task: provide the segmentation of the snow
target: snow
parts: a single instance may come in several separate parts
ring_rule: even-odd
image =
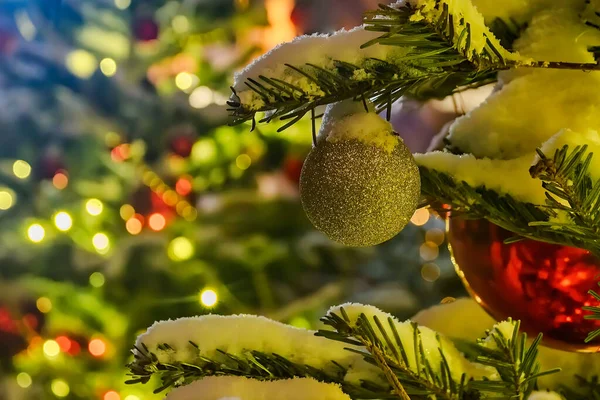
[[[292,361],[333,372],[340,370],[330,362],[334,360],[348,369],[346,380],[358,384],[362,378],[378,382],[384,381],[378,369],[364,361],[361,356],[345,350],[348,345],[315,336],[315,332],[297,328],[261,317],[245,315],[228,316],[206,315],[204,316],[157,322],[136,340],[138,348],[143,342],[157,357],[160,362],[169,363],[178,362],[199,363],[199,356],[222,361],[226,359],[218,350],[242,357],[246,351],[255,350],[270,354],[275,353],[287,358]],[[170,345],[175,351],[158,350],[157,346],[164,343]],[[190,340],[198,345],[199,349],[190,344]]]
[[[459,352],[451,341],[441,335],[438,342],[438,335],[435,331],[423,326],[418,327],[426,356],[435,372],[441,373],[440,369],[442,360],[439,350],[441,347],[448,362],[453,379],[458,382],[464,372],[469,377],[484,377],[493,378],[495,373],[489,369],[469,361]],[[334,313],[340,315],[342,306],[353,324],[363,312],[373,325],[378,337],[385,343],[384,337],[376,327],[372,317],[376,316],[384,326],[387,336],[393,340],[394,334],[388,323],[387,319],[391,317],[404,347],[411,369],[416,370],[417,367],[414,348],[414,331],[410,321],[400,322],[389,314],[382,311],[375,307],[352,303],[347,303],[330,309],[328,314]]]
[[[553,157],[556,151],[567,145],[569,149],[569,153],[579,146],[588,145],[586,153],[594,153],[589,166],[589,171],[593,180],[600,180],[600,135],[598,131],[590,130],[585,133],[580,133],[569,130],[564,130],[547,141],[541,148],[542,152],[548,157]]]
[[[337,142],[347,140],[357,140],[367,144],[374,145],[389,153],[393,152],[396,147],[401,140],[398,136],[393,135],[393,129],[391,124],[386,121],[373,111],[365,111],[363,103],[348,100],[327,107],[320,130],[318,140],[325,140],[329,142]]]
[[[563,397],[558,394],[559,393],[553,392],[546,392],[536,391],[538,392],[533,392],[528,398],[528,400],[563,400]]]
[[[511,160],[497,160],[486,158],[479,159],[472,155],[455,155],[451,153],[438,151],[429,153],[414,155],[417,165],[448,174],[457,182],[465,182],[474,188],[483,187],[501,194],[509,194],[517,200],[539,205],[545,203],[545,191],[540,180],[531,177],[529,170],[534,160],[534,153]]]
[[[472,341],[478,335],[482,338],[484,332],[492,327],[496,323],[474,300],[470,299],[460,299],[450,304],[438,305],[418,313],[413,320],[445,335],[452,339],[466,339]],[[538,359],[540,362],[542,371],[559,367],[563,368],[561,372],[540,378],[538,382],[541,388],[550,390],[559,389],[563,384],[575,389],[581,387],[574,375],[579,375],[588,379],[600,374],[600,362],[598,362],[598,354],[591,353],[587,354],[561,351],[540,346]],[[544,397],[534,397],[529,400],[545,400]],[[548,400],[555,400],[551,396]]]
[[[208,377],[176,389],[167,395],[166,400],[304,400],[308,399],[331,400],[350,400],[349,396],[343,393],[339,386],[320,382],[309,378],[296,378],[287,380],[271,381],[259,381],[241,377],[225,376]]]
[[[500,52],[505,59],[520,59],[519,55],[515,53],[511,53],[502,48],[498,40],[485,24],[484,17],[478,10],[470,0],[413,0],[413,2],[418,8],[411,20],[417,21],[423,19],[435,23],[439,20],[444,8],[440,3],[446,4],[448,8],[448,12],[454,16],[454,43],[458,42],[462,32],[468,22],[470,26],[471,32],[469,51],[467,55],[469,59],[473,59],[475,54],[481,53],[486,46],[487,41]],[[461,50],[464,50],[467,42],[463,39],[459,45]]]

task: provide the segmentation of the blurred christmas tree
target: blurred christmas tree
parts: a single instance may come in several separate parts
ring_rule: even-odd
[[[297,185],[303,160],[310,147],[310,122],[297,124],[280,135],[272,125],[251,131],[249,125],[228,128],[224,106],[232,73],[252,57],[291,37],[310,15],[309,3],[278,0],[153,1],[128,0],[14,0],[0,3],[0,365],[0,399],[82,399],[131,400],[155,398],[151,394],[123,384],[129,349],[139,331],[157,320],[212,312],[261,314],[300,326],[309,326],[330,304],[347,300],[367,302],[396,312],[402,319],[445,296],[462,294],[445,250],[443,226],[421,209],[401,236],[375,249],[349,249],[336,245],[310,227],[297,198]]]

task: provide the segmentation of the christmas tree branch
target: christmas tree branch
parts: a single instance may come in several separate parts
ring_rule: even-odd
[[[322,369],[312,367],[308,365],[293,362],[282,356],[253,350],[249,350],[241,356],[222,351],[218,352],[223,356],[223,360],[216,360],[198,355],[196,363],[189,363],[177,361],[168,363],[160,362],[156,354],[150,351],[142,342],[141,346],[136,346],[133,351],[134,359],[128,366],[130,379],[126,384],[148,383],[153,376],[157,376],[162,384],[153,392],[157,393],[192,382],[203,377],[229,375],[265,380],[271,380],[288,379],[296,377],[309,377],[323,382],[340,384],[345,392],[355,398],[372,399],[382,399],[389,398],[389,388],[381,386],[373,382],[364,380],[361,386],[343,380],[348,370],[334,360],[330,363],[335,367],[336,373],[327,372]],[[165,343],[159,346],[162,351],[177,351],[171,346]],[[199,345],[193,342],[189,342],[193,347],[199,350]]]
[[[342,306],[340,315],[331,312],[321,320],[326,324],[332,327],[335,331],[321,330],[318,334],[327,338],[344,342],[359,343],[365,347],[366,351],[361,353],[367,361],[380,366],[386,372],[386,377],[400,398],[405,399],[407,394],[414,399],[427,399],[433,396],[437,399],[462,399],[465,393],[465,384],[466,378],[464,374],[460,382],[456,382],[452,379],[450,366],[441,348],[438,349],[441,355],[440,374],[435,370],[429,359],[422,341],[416,324],[412,324],[414,349],[416,369],[411,368],[411,362],[408,358],[406,350],[392,318],[388,318],[386,326],[391,329],[392,338],[387,332],[381,320],[375,315],[369,319],[363,312],[353,324]]]
[[[591,315],[587,315],[583,318],[594,320],[600,320],[600,307],[587,306],[583,307],[583,311],[588,311],[592,313]],[[586,343],[588,343],[599,337],[600,337],[600,329],[590,333],[586,339]],[[592,291],[589,292],[594,298],[600,302],[600,292]],[[597,389],[600,391],[600,387]],[[598,285],[600,286],[600,282]],[[600,396],[600,392],[598,393]]]
[[[421,167],[422,191],[425,197],[424,205],[429,205],[444,213],[443,204],[450,205],[454,215],[459,215],[469,218],[485,219],[521,237],[551,243],[583,248],[600,257],[600,211],[597,207],[600,203],[600,180],[594,181],[588,172],[593,153],[587,153],[587,146],[578,146],[571,153],[566,146],[555,152],[554,157],[549,158],[538,149],[539,160],[530,171],[533,177],[540,179],[547,194],[546,205],[536,205],[515,200],[510,194],[502,194],[488,189],[484,186],[473,187],[465,182],[460,182],[445,173]],[[560,212],[568,214],[569,222],[560,222],[551,219]]]
[[[286,68],[279,74],[259,70],[257,77],[245,79],[242,88],[238,86],[228,103],[233,125],[250,120],[254,123],[258,112],[268,112],[259,122],[270,122],[278,118],[288,122],[279,130],[283,130],[297,122],[309,112],[313,115],[317,107],[349,99],[360,101],[371,100],[375,105],[377,111],[388,110],[388,118],[392,104],[404,95],[419,99],[442,98],[458,91],[494,82],[498,71],[514,68],[545,68],[579,70],[600,70],[600,63],[575,63],[522,59],[505,49],[487,28],[477,37],[473,36],[471,24],[479,21],[468,21],[449,12],[448,4],[441,0],[432,0],[439,13],[434,13],[429,18],[414,18],[420,10],[407,3],[399,7],[383,6],[378,10],[366,14],[364,30],[383,33],[382,35],[362,45],[363,49],[375,45],[380,45],[389,49],[388,59],[360,56],[357,48],[357,61],[351,62],[332,58],[330,68],[308,62],[296,65],[280,62]],[[484,41],[485,45],[477,48],[474,43]],[[251,92],[250,100],[241,93]],[[504,22],[506,30],[512,29]],[[400,51],[393,55],[393,49]]]

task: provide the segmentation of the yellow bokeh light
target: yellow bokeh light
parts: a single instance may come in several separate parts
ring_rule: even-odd
[[[83,79],[87,79],[93,75],[98,65],[98,62],[94,55],[82,49],[78,49],[73,51],[68,54],[65,61],[67,69],[76,76]]]
[[[105,253],[109,250],[110,246],[110,241],[107,235],[103,233],[98,233],[94,235],[92,239],[92,243],[96,250],[100,253]]]
[[[45,229],[39,224],[32,224],[28,229],[27,233],[28,237],[32,242],[37,243],[41,242],[44,239],[45,235]]]
[[[240,154],[236,159],[236,165],[239,169],[244,170],[248,169],[250,166],[252,162],[251,157],[246,154]]]
[[[133,217],[135,215],[135,211],[134,207],[128,204],[122,205],[119,211],[121,218],[126,221]]]
[[[114,0],[115,5],[118,9],[123,10],[127,9],[131,4],[131,0]]]
[[[14,175],[18,178],[21,179],[25,179],[29,177],[31,173],[32,169],[31,165],[25,161],[21,160],[18,160],[13,163],[13,167],[12,167]]]
[[[434,282],[439,279],[441,273],[440,269],[436,264],[432,263],[427,263],[422,266],[421,271],[422,278],[426,281],[430,282]]]
[[[425,237],[426,241],[434,243],[439,246],[443,244],[445,240],[445,234],[443,230],[438,228],[434,228],[429,230],[428,230]]]
[[[99,272],[95,272],[90,275],[89,280],[90,285],[96,288],[98,288],[102,287],[105,283],[105,278],[103,274]]]
[[[187,72],[181,72],[175,76],[175,83],[177,87],[181,90],[187,90],[191,88],[194,83],[194,80],[193,75]]]
[[[97,216],[101,214],[103,210],[104,206],[102,202],[100,200],[96,199],[90,199],[86,202],[85,206],[86,210],[89,214],[93,216]]]
[[[184,261],[190,259],[194,254],[194,247],[192,242],[188,239],[184,237],[179,237],[172,240],[168,248],[168,254],[171,259],[175,261]]]
[[[100,69],[103,74],[108,77],[111,77],[115,75],[117,71],[117,65],[115,61],[111,58],[105,58],[101,60],[100,65]]]
[[[39,297],[36,302],[36,306],[40,312],[45,313],[49,313],[52,309],[52,303],[50,299],[46,297]]]
[[[218,153],[216,144],[213,139],[209,138],[205,138],[198,141],[194,144],[192,148],[191,155],[192,160],[199,164],[205,164],[210,163],[216,160]]]
[[[127,396],[126,396],[124,400],[140,400],[140,398],[138,396],[134,395],[129,395]]]
[[[214,96],[213,91],[209,88],[205,86],[197,87],[190,95],[189,100],[190,105],[194,108],[198,109],[202,109],[208,107],[213,102]]]
[[[132,235],[136,235],[140,234],[143,228],[142,222],[138,219],[134,217],[129,219],[126,223],[126,230]]]
[[[414,225],[418,226],[422,226],[426,224],[429,220],[430,216],[429,210],[426,208],[421,208],[416,210],[411,219],[411,221]]]
[[[44,343],[43,348],[43,350],[44,354],[48,357],[56,357],[60,352],[60,347],[58,343],[54,340],[48,340]]]
[[[189,21],[187,17],[183,15],[178,15],[173,18],[172,22],[172,26],[175,32],[180,33],[184,33],[188,31],[190,27]]]
[[[70,392],[70,388],[68,384],[64,380],[58,379],[56,379],[52,381],[51,385],[51,389],[53,394],[58,397],[66,397],[68,396]]]
[[[419,249],[419,253],[422,259],[426,261],[432,261],[438,258],[439,254],[439,249],[437,245],[435,243],[431,242],[425,242],[425,243],[421,245]]]
[[[16,380],[18,385],[22,388],[28,388],[32,383],[32,379],[30,375],[24,372],[22,372],[17,375]]]
[[[71,216],[66,212],[63,211],[56,213],[54,217],[54,223],[57,228],[59,230],[64,232],[70,230],[73,224],[73,222]]]
[[[5,190],[0,190],[0,210],[7,210],[13,206],[14,202],[13,195],[9,192]]]
[[[214,290],[210,289],[204,289],[200,294],[200,301],[203,306],[208,307],[208,308],[213,307],[217,304],[218,300],[218,296],[216,292]]]
[[[104,139],[106,146],[113,148],[121,144],[121,136],[117,133],[112,131],[108,131],[105,135]]]

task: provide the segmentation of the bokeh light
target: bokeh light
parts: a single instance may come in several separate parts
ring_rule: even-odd
[[[6,210],[10,209],[13,205],[14,204],[14,200],[13,196],[9,191],[5,190],[0,190],[0,210]]]
[[[420,246],[419,251],[420,257],[425,261],[432,261],[438,258],[439,254],[439,250],[438,246],[434,243],[430,242],[425,242]]]
[[[121,400],[121,398],[119,394],[115,391],[109,391],[105,393],[103,397],[103,400]]]
[[[115,5],[118,9],[123,10],[127,9],[131,4],[131,0],[114,0]]]
[[[95,249],[100,253],[105,253],[109,250],[110,246],[110,241],[108,237],[105,233],[98,233],[94,235],[92,239],[92,243]]]
[[[32,379],[30,375],[24,372],[22,372],[17,375],[16,380],[18,385],[22,388],[28,388],[32,383]]]
[[[217,304],[218,300],[218,296],[216,292],[212,289],[204,289],[200,294],[200,301],[202,305],[209,308],[213,307]]]
[[[41,242],[44,239],[45,235],[45,229],[39,224],[36,223],[31,225],[28,229],[27,233],[28,237],[32,242],[37,243]]]
[[[95,272],[90,275],[89,280],[90,285],[96,288],[98,288],[102,287],[105,283],[105,277],[102,273],[98,272]]]
[[[78,49],[73,51],[68,54],[65,61],[67,69],[74,75],[80,78],[85,79],[89,78],[93,75],[97,68],[98,62],[95,56],[87,51],[82,49]]]
[[[194,80],[194,79],[193,75],[187,72],[181,72],[175,76],[175,83],[176,85],[179,89],[184,91],[189,89],[193,86]]]
[[[105,76],[110,77],[114,76],[116,74],[117,70],[117,66],[116,61],[110,58],[104,58],[100,63],[100,67],[101,71]]]
[[[12,167],[14,175],[18,178],[20,179],[24,179],[28,178],[31,174],[32,168],[30,164],[25,161],[21,160],[18,160],[13,163],[13,167]]]
[[[60,379],[56,379],[52,381],[51,385],[51,389],[53,394],[58,397],[66,397],[68,396],[70,392],[70,388],[68,384],[64,380]]]
[[[69,352],[72,346],[72,342],[71,341],[68,337],[64,336],[60,336],[55,339],[55,340],[58,344],[62,352]]]
[[[190,27],[190,25],[189,21],[187,17],[183,15],[178,15],[173,18],[172,22],[172,26],[175,32],[180,33],[184,33],[188,31]]]
[[[52,182],[55,188],[61,190],[65,189],[68,185],[69,181],[68,175],[62,172],[59,172],[54,175]]]
[[[190,259],[194,254],[194,247],[192,242],[188,239],[184,237],[179,237],[172,240],[168,248],[168,254],[171,259],[175,261],[184,261]]]
[[[243,170],[247,170],[251,165],[252,161],[249,155],[245,154],[240,154],[236,159],[236,165],[239,169]]]
[[[57,213],[56,213],[54,217],[54,223],[58,230],[65,232],[71,229],[73,225],[73,221],[71,217],[67,212],[62,211]]]
[[[103,210],[104,206],[102,202],[98,199],[89,199],[86,203],[85,207],[87,212],[91,215],[93,216],[97,216],[101,214]]]
[[[166,224],[166,220],[164,216],[162,214],[158,213],[153,213],[148,219],[148,224],[151,229],[155,231],[159,231],[165,228]]]
[[[119,211],[121,218],[126,221],[133,217],[135,215],[135,211],[134,207],[128,204],[122,205]]]
[[[102,357],[106,352],[106,344],[103,340],[99,339],[94,339],[89,342],[88,346],[88,350],[92,356],[97,357]]]
[[[36,300],[36,306],[38,310],[42,313],[49,313],[52,309],[52,303],[50,299],[46,297],[41,297]]]
[[[126,223],[126,230],[132,235],[136,235],[140,234],[143,228],[143,224],[142,223],[138,218],[134,217],[131,217]]]
[[[428,282],[434,282],[439,279],[441,273],[440,269],[436,264],[432,263],[427,263],[422,266],[421,271],[421,275],[424,280]]]
[[[422,226],[426,224],[429,220],[430,216],[429,210],[426,208],[421,208],[416,210],[411,219],[412,224],[416,225],[417,226]]]
[[[46,340],[48,341],[44,342],[43,349],[44,354],[48,357],[52,358],[57,356],[60,352],[60,347],[58,343],[54,340]]]
[[[193,91],[190,95],[189,100],[190,105],[194,108],[198,109],[202,109],[208,107],[213,101],[214,96],[213,91],[209,88],[205,86],[200,86]]]

